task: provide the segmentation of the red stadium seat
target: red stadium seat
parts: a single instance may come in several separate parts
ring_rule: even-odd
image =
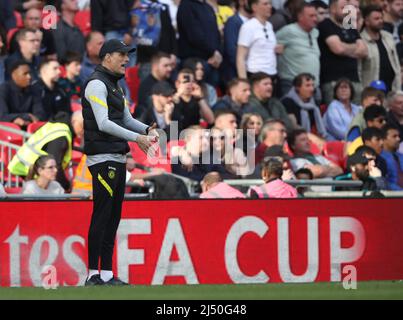
[[[22,192],[22,187],[5,187],[5,192],[8,194],[21,194]]]
[[[90,10],[83,10],[77,12],[74,18],[74,22],[83,34],[85,36],[87,36],[91,31],[91,17]]]
[[[24,26],[23,19],[21,13],[17,12],[19,11],[14,11],[14,15],[16,19],[16,27],[19,28],[23,28]]]
[[[27,126],[27,132],[31,134],[35,133],[35,132],[45,124],[47,123],[45,122],[41,121],[37,121],[39,122],[31,123]]]
[[[7,34],[7,48],[10,49],[11,40],[16,32],[21,29],[17,27],[18,28],[13,28],[8,31]]]
[[[140,84],[140,80],[138,74],[139,67],[136,65],[137,66],[130,67],[126,69],[125,79],[129,89],[130,93],[130,97],[133,102],[137,102],[138,100],[138,93]]]
[[[344,169],[346,168],[346,157],[344,153],[345,143],[344,141],[329,141],[325,143],[323,150],[323,155],[328,159],[332,161],[337,164]]]
[[[6,130],[4,130],[0,129],[0,140],[19,145],[22,145],[23,141],[23,136],[15,133],[9,132]],[[10,128],[18,130],[21,130],[21,128],[17,125],[13,123],[9,122],[0,122],[0,125],[9,127]]]
[[[133,142],[129,142],[131,153],[135,162],[141,165],[149,167],[157,168],[161,168],[165,170],[167,172],[171,172],[171,167],[169,161],[162,154],[161,150],[158,148],[156,151],[155,156],[151,159],[149,159],[145,153],[140,149],[137,143]]]

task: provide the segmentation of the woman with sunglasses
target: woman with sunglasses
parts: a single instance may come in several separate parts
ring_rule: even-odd
[[[26,183],[24,185],[22,193],[25,194],[64,194],[64,190],[60,184],[56,181],[55,181],[57,173],[57,165],[55,159],[52,155],[45,155],[39,157],[35,162],[33,166],[31,167],[26,179]]]

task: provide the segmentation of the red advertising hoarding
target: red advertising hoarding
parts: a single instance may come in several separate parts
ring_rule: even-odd
[[[133,284],[214,284],[291,282],[342,281],[345,272],[353,267],[359,280],[378,280],[403,279],[403,199],[349,199],[341,200],[309,199],[274,200],[205,200],[183,201],[128,201],[124,203],[122,219],[118,232],[115,251],[115,272],[120,278]],[[56,274],[57,284],[63,286],[82,285],[85,279],[87,258],[86,245],[92,206],[91,201],[36,202],[0,202],[0,286],[41,286],[46,276],[52,272]]]

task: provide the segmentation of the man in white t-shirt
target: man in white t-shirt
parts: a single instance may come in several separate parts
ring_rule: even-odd
[[[267,21],[271,14],[272,5],[271,4],[271,0],[249,0],[248,2],[253,12],[254,17],[242,25],[238,38],[237,57],[237,72],[239,78],[247,78],[248,75],[259,72],[263,72],[271,76],[275,76],[277,73],[277,67],[276,54],[282,53],[283,47],[282,45],[277,45],[276,38],[271,23]]]

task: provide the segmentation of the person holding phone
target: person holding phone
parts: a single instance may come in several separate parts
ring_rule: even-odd
[[[178,74],[175,85],[177,91],[173,99],[175,104],[172,117],[172,121],[178,121],[178,130],[180,131],[187,128],[192,125],[198,125],[201,118],[209,124],[214,124],[214,115],[210,107],[206,101],[201,88],[195,81],[195,77],[193,71],[189,69],[182,69]]]

